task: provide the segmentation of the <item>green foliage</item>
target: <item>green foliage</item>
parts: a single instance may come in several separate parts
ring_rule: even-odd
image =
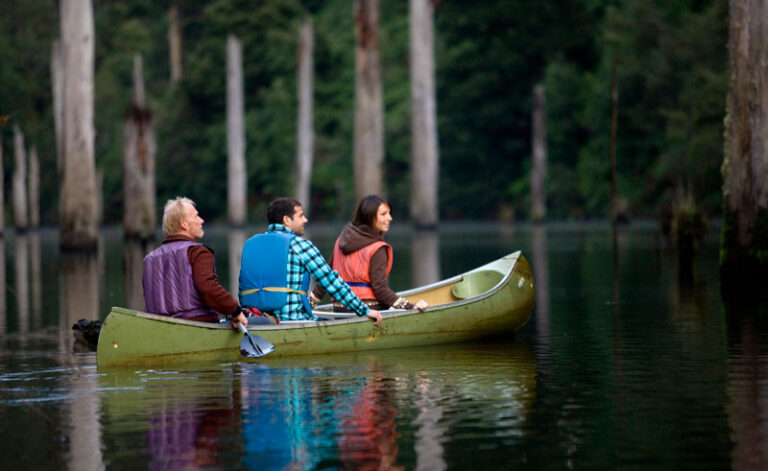
[[[436,83],[440,163],[440,209],[442,218],[497,219],[512,211],[517,218],[528,217],[532,87],[539,82],[546,86],[548,142],[547,210],[551,218],[605,217],[608,213],[611,64],[617,59],[619,102],[617,155],[619,190],[634,214],[650,215],[669,202],[676,188],[687,188],[708,215],[720,211],[724,105],[727,86],[727,2],[723,0],[686,0],[678,2],[623,0],[545,0],[535,3],[518,0],[496,0],[469,5],[455,0],[444,0],[435,7]],[[353,3],[346,0],[176,0],[169,1],[95,2],[96,161],[104,176],[105,221],[120,222],[122,211],[122,123],[130,98],[133,54],[142,54],[148,103],[157,127],[158,205],[177,194],[195,198],[206,220],[224,220],[226,212],[226,39],[232,33],[243,43],[246,104],[246,141],[250,221],[262,221],[264,205],[272,198],[293,193],[296,146],[296,53],[299,23],[310,14],[314,25],[314,115],[315,147],[311,202],[305,202],[313,219],[347,219],[354,208],[352,174],[355,48]],[[0,10],[0,115],[11,114],[40,152],[43,182],[44,223],[55,222],[57,183],[50,86],[50,43],[58,34],[58,16],[53,4],[33,0],[2,3]],[[380,2],[381,67],[384,96],[386,193],[398,218],[407,217],[410,191],[410,110],[408,1]],[[169,81],[168,9],[172,1],[179,6],[183,28],[183,78],[174,85]],[[13,149],[5,127],[3,148],[9,155]],[[5,157],[6,183],[10,182],[11,162]]]

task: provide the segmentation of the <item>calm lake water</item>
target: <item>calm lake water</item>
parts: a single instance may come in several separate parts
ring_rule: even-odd
[[[650,222],[619,227],[615,240],[608,224],[568,224],[541,226],[445,226],[437,233],[420,233],[399,227],[388,237],[396,252],[391,284],[397,291],[450,276],[520,249],[531,263],[537,286],[536,312],[531,322],[513,337],[475,343],[362,353],[264,360],[259,363],[191,363],[175,368],[98,369],[94,354],[75,345],[70,326],[79,319],[103,319],[112,305],[141,308],[141,248],[124,244],[119,230],[105,230],[97,256],[60,255],[55,230],[1,239],[0,279],[6,285],[0,297],[0,458],[3,469],[464,469],[768,469],[768,329],[765,306],[724,307],[717,282],[717,230],[705,240],[695,261],[693,280],[680,281],[675,253]],[[240,232],[208,227],[204,241],[215,249],[220,278],[224,286],[234,290],[241,243],[262,226]],[[309,235],[327,255],[341,226],[310,226]]]

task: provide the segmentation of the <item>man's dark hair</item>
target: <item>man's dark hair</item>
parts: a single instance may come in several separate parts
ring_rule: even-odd
[[[391,208],[391,206],[388,201],[381,197],[376,195],[368,195],[361,199],[356,210],[352,224],[356,226],[366,225],[373,228],[375,222],[378,210],[381,204],[385,204]]]
[[[297,206],[300,207],[301,205],[298,201],[292,198],[283,197],[285,198],[278,198],[270,203],[267,209],[267,219],[269,224],[282,224],[284,215],[290,218],[293,218]]]

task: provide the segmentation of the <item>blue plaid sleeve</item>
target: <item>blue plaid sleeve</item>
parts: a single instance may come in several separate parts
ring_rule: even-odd
[[[291,242],[292,248],[298,256],[304,266],[309,272],[312,279],[321,286],[336,300],[359,316],[366,316],[369,312],[369,307],[358,298],[335,270],[330,267],[314,244],[300,237],[296,237]]]

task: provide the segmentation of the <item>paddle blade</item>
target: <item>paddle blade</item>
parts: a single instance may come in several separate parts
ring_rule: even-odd
[[[245,329],[245,327],[238,323],[239,330],[244,333],[244,337],[241,341],[240,346],[240,352],[242,356],[249,358],[256,358],[264,356],[272,352],[275,347],[265,339],[259,336],[252,334]]]

